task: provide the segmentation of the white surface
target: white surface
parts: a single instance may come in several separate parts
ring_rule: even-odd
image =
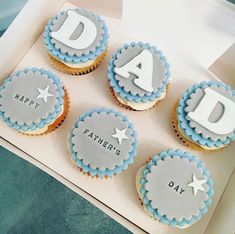
[[[20,60],[30,48],[38,37],[42,31],[50,16],[60,8],[64,2],[64,0],[51,1],[45,0],[29,0],[25,6],[15,19],[13,23],[9,26],[7,30],[0,39],[0,76],[0,81],[4,79],[12,70],[19,62]]]
[[[215,75],[221,79],[226,83],[232,86],[233,87],[235,87],[235,75],[234,77],[235,71],[235,62],[234,64],[235,58],[235,43],[222,54],[209,68],[210,71]]]
[[[233,36],[226,32],[226,25],[224,25],[223,32],[219,31],[216,25],[208,24],[208,17],[220,18],[223,22],[224,14],[223,8],[215,14],[215,9],[221,8],[218,2],[212,1],[181,0],[177,1],[164,0],[160,1],[141,1],[127,0],[124,6],[124,16],[123,20],[106,19],[111,35],[108,55],[100,67],[90,74],[83,77],[74,77],[58,72],[51,67],[47,59],[47,55],[41,36],[21,61],[17,69],[25,67],[35,66],[47,68],[59,75],[69,90],[72,102],[72,109],[63,125],[57,130],[49,135],[41,137],[29,137],[21,135],[1,122],[0,127],[0,135],[49,167],[56,172],[94,196],[99,200],[145,230],[152,233],[204,233],[209,221],[222,193],[235,164],[234,151],[234,143],[221,152],[211,153],[202,153],[183,147],[173,132],[170,121],[171,111],[176,100],[186,88],[196,82],[207,79],[210,75],[205,68],[219,55],[233,43]],[[161,224],[155,221],[145,214],[136,194],[135,185],[135,176],[138,169],[145,161],[151,155],[169,147],[180,148],[191,151],[204,161],[210,171],[215,182],[215,194],[212,205],[207,214],[202,220],[185,230],[177,230]],[[71,164],[66,146],[66,135],[73,122],[78,116],[90,107],[106,106],[116,108],[128,115],[135,125],[139,138],[138,155],[133,165],[126,171],[111,180],[97,180],[83,175]],[[151,42],[159,46],[165,53],[171,63],[172,79],[170,90],[166,98],[158,107],[146,112],[133,112],[124,110],[115,105],[109,93],[107,82],[107,64],[113,52],[123,43],[132,40],[142,40]]]
[[[96,13],[100,15],[103,15],[108,17],[117,18],[121,18],[122,14],[123,2],[123,0],[117,0],[113,1],[107,0],[100,0],[96,1],[92,0],[69,0],[69,2],[83,9],[87,9],[88,10]]]
[[[234,234],[235,232],[235,223],[231,221],[231,217],[235,218],[235,169],[233,173],[234,174],[232,174],[228,184],[222,198],[219,203],[213,216],[210,222],[212,224],[207,227],[206,234],[214,234],[229,233]],[[220,230],[224,230],[223,232]]]

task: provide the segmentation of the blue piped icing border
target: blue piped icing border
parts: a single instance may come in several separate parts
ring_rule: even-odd
[[[54,113],[50,113],[47,118],[43,119],[42,117],[39,123],[34,123],[34,122],[30,125],[23,124],[19,124],[16,122],[12,122],[10,118],[4,116],[4,112],[0,110],[0,117],[1,117],[3,121],[7,123],[9,127],[12,127],[19,131],[32,131],[43,128],[44,127],[54,121],[60,114],[62,110],[64,103],[64,93],[63,86],[58,77],[53,73],[49,71],[42,68],[38,68],[34,67],[32,68],[26,68],[13,74],[8,78],[4,81],[4,82],[0,87],[0,91],[4,89],[5,89],[5,85],[9,82],[11,82],[15,79],[20,79],[20,73],[25,72],[23,73],[32,72],[39,72],[43,75],[47,75],[48,79],[51,79],[53,82],[57,87],[57,93],[58,91],[59,95],[57,98],[58,101],[55,107],[55,111]]]
[[[95,51],[89,51],[89,53],[78,57],[77,55],[72,56],[67,53],[65,54],[61,53],[61,51],[55,48],[55,46],[51,41],[52,37],[50,36],[51,32],[51,26],[53,25],[53,21],[57,19],[59,15],[63,15],[64,14],[69,10],[77,10],[75,9],[69,9],[67,10],[62,12],[55,16],[50,20],[45,28],[44,35],[44,42],[48,50],[52,55],[56,57],[61,61],[63,61],[67,63],[75,63],[73,64],[85,63],[89,61],[89,60],[93,60],[97,58],[102,52],[104,52],[107,46],[109,37],[108,30],[104,20],[98,15],[95,14],[84,10],[86,12],[87,12],[92,15],[95,16],[102,25],[103,34],[101,36],[100,40],[100,44],[96,49]]]
[[[186,119],[187,112],[186,114],[185,109],[187,105],[186,101],[190,98],[191,94],[195,92],[198,88],[203,88],[209,86],[209,87],[214,86],[220,87],[222,86],[227,90],[232,91],[234,97],[235,95],[235,90],[232,90],[231,87],[221,82],[209,81],[208,82],[204,81],[203,82],[196,84],[189,88],[187,90],[182,96],[179,102],[179,104],[177,108],[177,118],[181,129],[184,133],[187,136],[194,142],[198,143],[197,144],[209,147],[220,147],[224,145],[228,145],[230,142],[235,140],[235,133],[231,136],[227,137],[226,139],[222,141],[223,140],[212,141],[210,138],[206,139],[200,134],[196,133],[194,129],[190,127],[189,122],[190,121]]]
[[[118,94],[123,98],[129,101],[140,102],[146,103],[147,102],[156,100],[157,98],[161,96],[161,94],[165,92],[167,84],[170,82],[170,66],[166,58],[163,54],[162,51],[158,50],[155,46],[150,45],[149,43],[137,42],[132,42],[128,44],[124,44],[122,48],[120,48],[113,54],[108,67],[108,78],[110,85],[114,90],[114,92]],[[115,65],[114,63],[117,58],[118,54],[121,54],[123,49],[127,49],[130,46],[134,47],[136,46],[140,47],[144,49],[152,49],[159,57],[163,64],[165,70],[164,75],[164,79],[160,88],[154,92],[145,95],[141,97],[140,95],[133,95],[129,92],[126,92],[123,87],[118,86],[118,82],[115,78],[115,73],[114,71]]]
[[[130,164],[132,164],[137,153],[137,134],[135,130],[134,129],[133,124],[129,121],[128,117],[124,115],[120,112],[112,109],[104,108],[96,108],[98,109],[93,109],[89,111],[88,111],[79,117],[75,122],[71,130],[68,135],[68,146],[72,156],[73,161],[74,160],[78,167],[82,169],[84,173],[88,173],[89,172],[91,176],[99,176],[101,179],[105,176],[111,177],[115,174],[118,174],[127,169]],[[111,169],[106,169],[102,171],[97,168],[96,169],[92,169],[89,165],[84,165],[82,160],[77,157],[77,153],[73,149],[74,144],[72,143],[72,139],[74,135],[73,132],[77,127],[78,122],[83,121],[88,117],[89,117],[94,113],[99,113],[97,114],[103,113],[103,112],[108,114],[111,113],[122,118],[122,120],[128,123],[128,128],[132,129],[133,132],[131,136],[134,138],[131,149],[128,159],[124,160],[123,159],[123,164],[120,166],[116,166],[115,169],[109,170]]]
[[[168,149],[170,150],[160,152],[160,154],[158,155],[154,155],[151,161],[148,162],[145,167],[143,171],[141,176],[140,181],[141,186],[140,193],[141,194],[143,203],[147,210],[152,214],[154,218],[160,221],[164,224],[165,224],[176,227],[176,226],[180,227],[184,227],[186,225],[191,225],[202,217],[203,214],[207,213],[209,205],[213,202],[212,201],[211,197],[212,197],[214,193],[213,186],[213,182],[211,178],[209,177],[210,175],[209,171],[206,168],[204,163],[190,153],[177,149],[178,150]],[[170,157],[168,156],[172,157],[177,156],[181,158],[186,158],[196,163],[197,168],[204,170],[203,171],[203,175],[205,176],[207,180],[207,184],[209,188],[207,193],[208,195],[208,200],[204,201],[205,207],[201,209],[199,209],[200,213],[198,216],[192,215],[192,219],[185,219],[185,218],[181,221],[179,222],[175,219],[171,219],[166,216],[167,215],[161,216],[158,212],[158,210],[153,208],[151,205],[151,201],[147,197],[147,192],[149,192],[145,189],[145,185],[147,182],[146,176],[151,172],[151,167],[153,166],[157,166],[158,160],[163,160],[167,157]]]

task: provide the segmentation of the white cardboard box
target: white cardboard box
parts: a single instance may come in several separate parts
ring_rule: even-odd
[[[0,79],[4,79],[11,71],[25,67],[37,66],[49,69],[59,75],[68,89],[72,100],[71,110],[64,124],[56,131],[46,136],[38,137],[29,137],[20,135],[0,122],[0,136],[4,140],[4,145],[17,153],[22,157],[38,166],[83,196],[134,232],[167,233],[188,233],[197,234],[204,233],[208,228],[209,223],[235,165],[234,150],[234,143],[220,152],[203,153],[186,148],[179,142],[173,132],[170,122],[171,110],[175,101],[184,91],[188,86],[206,79],[214,79],[206,68],[227,48],[232,44],[234,39],[231,35],[220,32],[216,26],[210,23],[210,18],[220,17],[223,22],[225,8],[219,2],[211,0],[201,2],[194,0],[183,0],[175,1],[165,0],[153,1],[132,0],[124,1],[123,19],[105,17],[110,31],[109,51],[105,60],[99,68],[84,77],[75,77],[55,71],[49,64],[41,33],[48,19],[58,11],[63,4],[63,0],[49,1],[44,1],[31,0],[16,19],[0,41]],[[169,148],[181,148],[192,152],[205,162],[215,182],[215,194],[213,198],[213,203],[205,217],[188,229],[180,230],[163,225],[150,218],[144,211],[139,202],[135,189],[135,175],[138,169],[150,155],[161,150]],[[69,156],[66,147],[66,136],[74,120],[87,109],[98,106],[106,106],[118,109],[126,114],[133,121],[139,137],[138,155],[133,165],[126,171],[111,180],[96,180],[83,175],[70,163]],[[156,108],[149,111],[139,113],[124,110],[115,105],[110,95],[107,84],[107,65],[112,53],[123,43],[132,40],[143,40],[155,44],[164,51],[171,65],[172,78],[171,89],[165,100]],[[67,3],[62,8],[74,7]]]

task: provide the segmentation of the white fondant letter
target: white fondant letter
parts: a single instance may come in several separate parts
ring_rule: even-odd
[[[151,52],[147,50],[143,50],[143,51],[129,62],[121,67],[119,68],[115,67],[114,72],[126,79],[130,78],[129,77],[129,73],[131,73],[137,76],[138,78],[134,80],[134,83],[139,87],[144,90],[148,92],[152,92],[153,90],[152,84],[153,68],[153,57]]]
[[[55,39],[68,46],[74,49],[84,49],[90,46],[94,41],[96,37],[97,33],[97,29],[95,24],[89,19],[75,12],[76,11],[69,10],[67,13],[68,15],[62,26],[60,27],[58,31],[54,32],[51,33],[51,36]],[[83,30],[80,36],[76,39],[71,39],[71,37],[74,32],[80,23],[83,24]]]
[[[209,88],[205,88],[204,90],[205,94],[204,96],[194,111],[188,114],[189,118],[193,120],[212,132],[220,135],[227,134],[231,133],[235,128],[235,104],[233,101],[217,92]],[[220,119],[216,122],[210,122],[209,119],[210,114],[211,114],[215,107],[217,103],[221,103],[224,107],[224,111]]]

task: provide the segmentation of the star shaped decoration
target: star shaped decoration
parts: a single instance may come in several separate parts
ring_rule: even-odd
[[[119,144],[121,145],[123,139],[129,139],[126,135],[125,133],[127,129],[127,128],[121,130],[115,127],[115,131],[116,133],[112,135],[111,136],[118,139]]]
[[[207,180],[206,179],[202,180],[197,179],[197,178],[193,173],[193,181],[187,185],[193,188],[194,195],[195,197],[199,189],[200,190],[205,192],[205,189],[201,186],[205,183],[206,183]]]
[[[42,98],[46,104],[47,102],[47,98],[50,97],[54,96],[54,95],[48,92],[49,88],[49,84],[44,90],[39,88],[38,89],[39,93],[40,93],[37,97],[36,99]]]

